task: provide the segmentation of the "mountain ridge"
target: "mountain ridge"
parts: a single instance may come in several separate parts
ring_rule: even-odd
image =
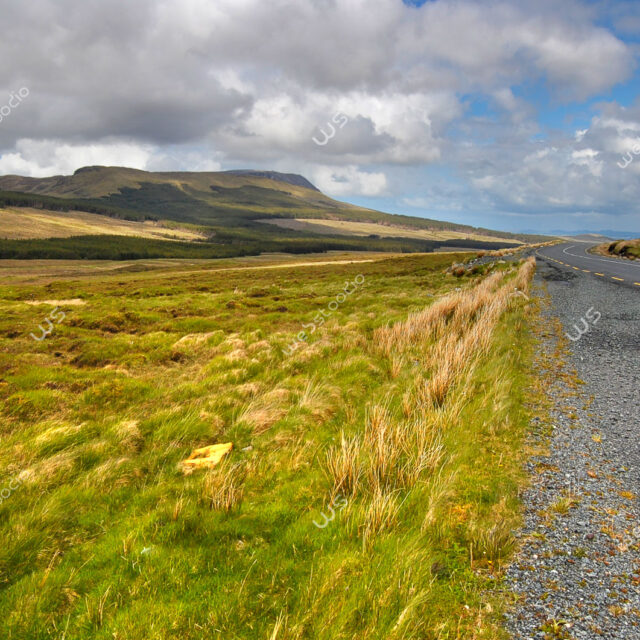
[[[104,208],[113,209],[114,215],[132,219],[162,219],[214,227],[265,227],[256,221],[271,218],[317,219],[374,223],[393,228],[398,227],[435,231],[445,231],[517,241],[537,240],[542,237],[497,231],[431,219],[386,213],[335,200],[324,194],[304,176],[267,170],[238,169],[214,172],[152,172],[124,167],[108,167],[95,165],[79,168],[70,176],[61,175],[39,178],[10,175],[0,176],[0,190],[14,192],[13,201],[20,200],[14,194],[28,194],[67,200],[80,200],[71,207],[79,211],[84,204],[91,211],[111,215]],[[43,208],[49,206],[44,202],[34,204]],[[11,200],[5,197],[5,204]]]

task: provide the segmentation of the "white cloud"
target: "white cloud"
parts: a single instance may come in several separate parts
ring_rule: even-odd
[[[417,9],[397,0],[312,0],[306,3],[289,0],[150,0],[124,1],[32,0],[3,7],[3,19],[13,26],[0,41],[0,57],[6,62],[0,75],[0,96],[25,85],[31,96],[0,125],[0,172],[39,176],[70,172],[86,164],[117,164],[153,169],[208,170],[247,166],[304,172],[327,192],[339,196],[395,194],[402,201],[446,210],[476,206],[510,213],[528,211],[638,211],[640,157],[624,171],[615,165],[640,139],[640,110],[606,103],[588,127],[547,138],[537,119],[536,104],[527,102],[519,88],[545,86],[552,102],[600,95],[631,76],[637,51],[601,25],[638,17],[637,3],[629,2],[607,22],[592,4],[577,0],[493,0],[434,0]],[[426,168],[447,167],[465,183],[459,190],[437,190],[437,176],[429,181]],[[323,147],[311,141],[338,111],[349,119]],[[488,104],[489,116],[475,115],[473,101]]]
[[[387,179],[384,173],[378,172],[367,172],[361,171],[355,166],[337,167],[319,166],[312,169],[312,182],[323,191],[330,195],[337,196],[357,195],[368,196],[378,196],[384,194],[387,188]]]
[[[539,216],[590,212],[622,216],[640,213],[640,185],[636,177],[640,171],[640,156],[625,169],[620,168],[621,150],[630,151],[633,142],[640,145],[640,139],[628,135],[640,121],[639,113],[625,110],[625,121],[619,118],[620,107],[611,103],[604,106],[607,116],[593,118],[588,128],[579,131],[577,135],[557,136],[548,141],[526,144],[516,137],[500,146],[482,150],[482,162],[478,160],[479,151],[475,148],[468,149],[466,156],[462,154],[456,160],[465,167],[472,184],[481,194],[490,198],[493,207],[506,212],[537,212]]]
[[[69,174],[79,167],[92,165],[123,166],[140,169],[145,169],[151,156],[150,148],[135,144],[119,143],[120,142],[83,145],[71,145],[55,140],[41,140],[21,139],[17,143],[14,151],[0,156],[0,174],[16,174],[34,177],[44,177],[54,175]]]

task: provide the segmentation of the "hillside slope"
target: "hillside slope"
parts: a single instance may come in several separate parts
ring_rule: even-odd
[[[117,210],[113,215],[135,219],[164,219],[210,226],[247,227],[264,230],[265,225],[256,225],[253,221],[268,218],[322,219],[382,224],[386,226],[437,231],[453,231],[466,237],[485,236],[513,241],[532,239],[520,235],[482,229],[458,224],[408,216],[388,214],[340,202],[326,196],[302,176],[266,171],[243,170],[219,172],[150,172],[120,167],[93,167],[80,168],[72,176],[56,176],[45,178],[31,178],[11,175],[0,177],[0,190],[58,198],[74,202],[74,208],[91,207],[89,211],[112,215],[107,209]],[[346,235],[341,230],[336,228],[335,235]]]

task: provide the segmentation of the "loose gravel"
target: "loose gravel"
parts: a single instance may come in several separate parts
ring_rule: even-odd
[[[575,325],[590,328],[576,341],[568,340],[569,360],[557,364],[567,373],[574,371],[584,384],[571,385],[571,377],[559,377],[556,387],[548,390],[553,397],[553,431],[547,455],[530,460],[528,467],[533,481],[523,497],[526,509],[524,526],[519,535],[521,548],[506,575],[506,586],[520,597],[506,617],[505,626],[514,638],[590,638],[640,639],[640,421],[640,293],[538,259],[537,283],[548,289],[552,305],[546,313],[549,321],[559,317],[565,332],[577,337]],[[542,348],[553,349],[551,342]]]

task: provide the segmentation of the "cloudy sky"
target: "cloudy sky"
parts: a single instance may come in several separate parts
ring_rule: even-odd
[[[0,0],[4,28],[0,49],[0,173],[39,176],[71,173],[79,167],[93,164],[129,166],[149,170],[205,170],[259,168],[302,173],[330,196],[382,210],[512,230],[597,230],[640,231],[640,3],[636,0],[482,0],[85,0]]]

